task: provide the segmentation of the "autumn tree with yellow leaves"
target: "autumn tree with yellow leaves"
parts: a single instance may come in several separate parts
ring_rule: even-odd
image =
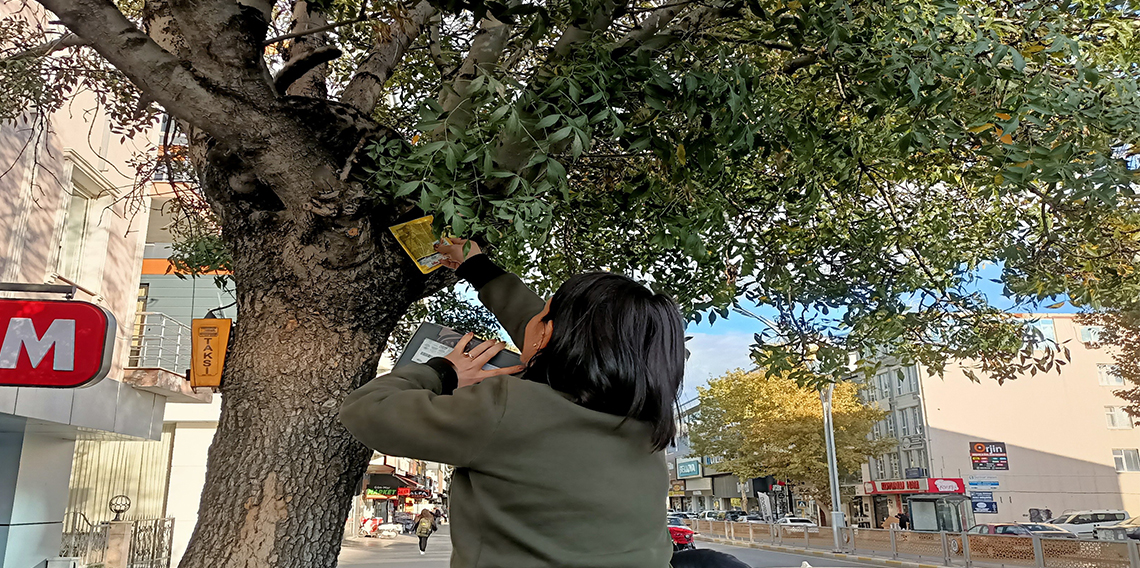
[[[785,376],[767,376],[763,370],[750,372],[735,370],[710,381],[708,387],[698,387],[700,406],[691,417],[690,430],[691,447],[694,455],[723,458],[716,469],[730,472],[742,480],[765,475],[789,480],[798,485],[802,494],[830,507],[830,497],[821,401],[818,390],[803,386]],[[875,423],[885,419],[886,413],[864,404],[859,395],[859,384],[844,382],[836,385],[833,396],[833,410],[837,455],[840,477],[854,474],[869,457],[880,455],[895,446],[895,440],[871,440],[868,436]]]

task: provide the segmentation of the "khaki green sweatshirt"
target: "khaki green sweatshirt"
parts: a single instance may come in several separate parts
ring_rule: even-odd
[[[347,397],[340,414],[342,423],[363,443],[385,454],[435,461],[456,466],[451,485],[452,568],[580,567],[585,568],[667,568],[673,549],[664,525],[668,479],[663,453],[651,451],[651,429],[646,423],[585,409],[546,385],[511,376],[499,376],[447,394],[437,366],[411,364],[371,381]],[[544,307],[544,302],[515,276],[500,272],[480,289],[480,300],[495,314],[517,345],[522,345],[526,323]]]

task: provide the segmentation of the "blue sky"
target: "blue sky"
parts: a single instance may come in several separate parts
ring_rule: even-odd
[[[711,326],[706,320],[699,324],[689,324],[687,334],[693,337],[687,344],[691,354],[686,367],[685,383],[681,398],[682,403],[697,396],[696,387],[706,385],[709,380],[735,368],[751,368],[749,348],[753,341],[753,334],[763,332],[767,327],[757,320],[733,313],[728,319],[719,319]],[[1050,309],[1046,307],[1060,300],[1045,301],[1038,304],[1017,304],[1002,294],[1002,285],[991,281],[1001,276],[1000,266],[989,265],[978,272],[973,284],[975,289],[985,295],[991,304],[1004,310],[1019,312],[1052,313],[1072,313],[1078,310],[1068,303],[1058,308]],[[770,309],[744,306],[760,316],[774,317],[775,312]]]

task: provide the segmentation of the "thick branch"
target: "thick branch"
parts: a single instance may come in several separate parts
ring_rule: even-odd
[[[200,83],[197,77],[174,56],[162,48],[127,19],[114,4],[107,0],[39,0],[43,6],[56,14],[67,27],[79,36],[87,39],[90,45],[113,65],[131,79],[133,83],[169,111],[220,139],[229,138],[232,133],[226,130],[225,125],[233,123],[232,117],[237,111],[232,101],[217,95]]]
[[[409,13],[398,15],[362,62],[341,95],[341,102],[366,113],[371,113],[378,103],[385,84],[404,56],[407,50],[422,32],[426,23],[435,13],[435,8],[426,0],[422,0],[413,7]]]
[[[291,26],[289,27],[294,40],[285,51],[286,59],[284,66],[276,75],[274,79],[275,88],[278,93],[322,99],[327,99],[327,68],[324,64],[340,56],[342,51],[328,44],[328,35],[324,30],[329,27],[326,17],[318,10],[314,10],[308,0],[294,0]],[[363,2],[358,20],[364,18],[367,2]]]
[[[463,126],[470,120],[469,112],[465,111],[462,104],[467,98],[469,85],[476,77],[480,69],[497,63],[505,49],[510,36],[511,26],[492,17],[487,17],[480,21],[479,29],[473,40],[469,51],[454,81],[449,85],[445,85],[440,96],[440,102],[445,111],[451,113],[449,123]]]
[[[553,57],[558,58],[564,57],[570,53],[574,46],[584,41],[597,31],[608,29],[613,21],[618,5],[614,0],[602,0],[601,4],[595,12],[588,17],[584,17],[568,26],[554,46],[552,52]],[[622,6],[626,2],[622,0]]]

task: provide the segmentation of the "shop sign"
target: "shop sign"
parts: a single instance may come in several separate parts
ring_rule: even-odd
[[[221,387],[221,380],[232,322],[231,319],[215,318],[192,319],[191,338],[192,362],[190,379],[192,387]]]
[[[400,496],[410,496],[411,492],[411,489],[407,487],[401,487],[397,489],[397,495]]]
[[[1007,453],[1005,444],[1001,442],[970,442],[970,453],[973,470],[994,471],[1004,471],[1009,470]]]
[[[977,514],[997,514],[998,512],[997,503],[993,501],[972,501],[973,508],[973,512]]]
[[[116,326],[113,315],[102,307],[82,301],[63,301],[0,299],[0,330],[4,330],[0,346],[0,386],[73,388],[96,383],[107,375],[110,369]]]
[[[993,492],[991,491],[971,491],[970,495],[971,501],[994,501]]]
[[[397,495],[397,488],[389,487],[368,487],[365,494],[366,498],[382,498],[393,497]]]
[[[885,494],[947,493],[965,493],[963,480],[956,478],[924,478],[920,479],[912,479],[864,482],[864,490],[866,495]]]
[[[685,459],[677,459],[677,477],[682,478],[699,477],[701,474],[701,460],[697,458],[689,458]]]
[[[683,497],[685,492],[685,486],[684,482],[672,482],[670,487],[669,496],[672,497]]]
[[[432,495],[431,491],[426,489],[412,489],[409,494],[410,497],[420,499],[431,499]]]

